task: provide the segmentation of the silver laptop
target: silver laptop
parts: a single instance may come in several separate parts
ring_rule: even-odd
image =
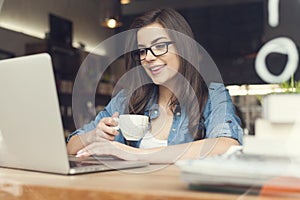
[[[126,161],[111,157],[101,157],[84,159],[78,160],[72,157],[71,162],[67,153],[62,123],[53,70],[50,56],[45,53],[4,60],[0,61],[0,165],[2,167],[14,168],[38,171],[65,174],[71,174],[122,169],[147,166],[149,163],[137,161]]]

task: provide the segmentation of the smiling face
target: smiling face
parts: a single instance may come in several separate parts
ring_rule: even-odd
[[[155,84],[160,85],[165,83],[171,80],[177,73],[179,69],[179,62],[180,64],[179,58],[176,53],[175,45],[172,41],[167,33],[163,28],[163,26],[158,23],[153,23],[140,29],[137,33],[138,48],[140,49],[147,48],[151,47],[151,48],[158,56],[153,55],[153,53],[149,50],[144,51],[140,51],[141,54],[142,52],[145,56],[141,63],[149,77],[150,77]],[[162,55],[159,55],[162,47],[163,49],[165,44],[167,46],[168,52]]]

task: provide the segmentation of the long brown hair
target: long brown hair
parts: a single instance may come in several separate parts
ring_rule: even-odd
[[[182,85],[176,86],[176,96],[173,94],[169,101],[169,108],[175,112],[173,107],[179,104],[178,98],[180,99],[180,103],[185,105],[180,105],[180,107],[184,106],[188,112],[189,122],[188,128],[195,140],[202,139],[205,137],[205,131],[203,113],[208,96],[208,88],[201,75],[194,66],[186,60],[195,59],[199,59],[200,55],[196,45],[194,43],[196,42],[182,41],[181,35],[170,33],[170,39],[174,41],[179,57],[180,62],[179,73],[187,81],[180,83]],[[138,30],[139,29],[153,23],[159,23],[165,28],[179,32],[191,38],[194,38],[191,28],[182,15],[173,9],[154,9],[135,19],[130,28]],[[144,114],[147,105],[152,96],[154,91],[158,91],[154,88],[158,87],[153,82],[148,84],[144,84],[136,89],[132,94],[129,100],[128,105],[129,113],[140,114]],[[125,54],[126,69],[130,70],[142,64],[133,60],[132,52]],[[144,70],[139,70],[137,76],[132,80],[132,84],[140,83],[149,78]],[[128,48],[136,49],[137,42],[136,35],[127,41],[127,45],[132,46]],[[190,98],[191,91],[195,93],[195,98]],[[158,92],[155,95],[159,96]]]

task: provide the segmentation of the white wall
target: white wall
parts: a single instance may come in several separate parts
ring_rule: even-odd
[[[6,29],[11,29],[23,33],[36,36],[40,38],[44,38],[49,29],[48,14],[51,13],[58,15],[73,21],[73,42],[81,42],[85,44],[88,50],[92,49],[103,40],[114,34],[113,30],[101,27],[99,17],[101,13],[101,0],[4,0],[0,14],[0,27],[4,27]],[[17,47],[11,44],[15,42],[12,38],[15,33],[12,34],[0,28],[0,49],[2,49],[16,52],[18,56],[24,47]],[[18,34],[19,39],[21,37],[21,41],[26,40],[26,35],[22,34]],[[8,49],[3,49],[8,47]]]

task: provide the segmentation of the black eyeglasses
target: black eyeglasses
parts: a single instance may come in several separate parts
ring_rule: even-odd
[[[155,56],[157,57],[166,54],[168,51],[168,47],[169,45],[175,43],[171,41],[168,42],[161,42],[154,44],[147,48],[141,48],[135,51],[134,54],[134,59],[137,61],[142,61],[146,58],[148,50]]]

